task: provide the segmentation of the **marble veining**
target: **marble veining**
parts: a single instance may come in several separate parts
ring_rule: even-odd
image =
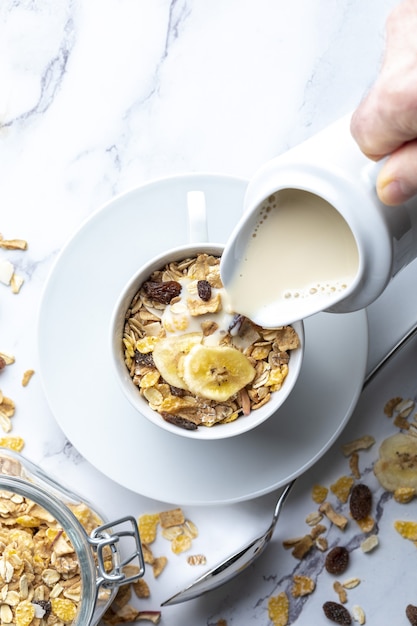
[[[385,18],[397,0],[340,0],[334,4],[324,0],[211,0],[3,0],[0,5],[0,231],[5,238],[24,238],[30,243],[27,252],[0,250],[0,259],[8,258],[25,281],[18,295],[0,283],[0,350],[14,354],[17,362],[0,374],[0,389],[17,403],[12,432],[25,438],[24,454],[99,506],[109,518],[160,510],[168,505],[122,488],[90,465],[61,431],[52,414],[38,374],[37,318],[45,282],[63,247],[91,214],[118,194],[151,180],[188,172],[211,172],[248,178],[268,159],[281,153],[354,108],[373,81],[381,61]],[[330,575],[324,570],[324,554],[315,550],[300,562],[281,546],[283,539],[308,532],[304,519],[312,511],[311,488],[316,481],[328,485],[347,470],[347,462],[340,452],[340,443],[369,432],[378,440],[371,452],[361,455],[361,473],[374,492],[374,513],[380,546],[367,556],[361,552],[362,533],[351,523],[344,534],[330,526],[326,534],[331,546],[343,540],[353,557],[348,575],[361,577],[361,585],[348,592],[348,609],[355,603],[364,607],[369,625],[406,625],[405,604],[417,602],[411,575],[416,546],[395,535],[391,524],[400,516],[416,517],[415,503],[402,507],[379,488],[372,470],[380,441],[394,431],[392,424],[380,414],[388,394],[415,397],[415,348],[413,343],[364,393],[350,422],[331,450],[299,480],[286,505],[270,545],[258,561],[227,585],[195,601],[163,609],[161,623],[168,626],[216,626],[221,618],[231,625],[268,624],[268,598],[285,590],[290,596],[294,574],[311,576],[316,581],[316,592],[303,598],[291,598],[289,624],[305,626],[329,624],[320,607],[325,600],[336,599]],[[196,549],[207,554],[211,566],[236,544],[254,537],[269,524],[277,494],[272,493],[250,502],[214,507],[187,507],[187,514],[201,530]],[[401,273],[369,311],[369,370],[416,321],[416,262]],[[151,609],[202,572],[171,556],[169,566],[159,580],[150,580],[152,596],[145,606]],[[21,373],[31,367],[36,372],[27,389],[21,386]],[[68,394],[77,382],[77,371],[68,383]],[[65,360],[65,332],[63,328],[62,356]]]

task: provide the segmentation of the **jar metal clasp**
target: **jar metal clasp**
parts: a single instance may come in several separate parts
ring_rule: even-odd
[[[97,559],[98,576],[96,582],[97,588],[101,586],[110,587],[117,587],[133,582],[144,575],[145,569],[142,548],[137,524],[135,519],[131,516],[126,516],[115,521],[104,524],[94,529],[88,538],[88,542],[96,553]],[[113,556],[113,567],[110,571],[106,571],[105,560],[105,551],[110,549]],[[138,571],[130,575],[126,575],[123,569],[128,564],[137,565]],[[128,550],[123,546],[124,552],[126,552],[127,556],[121,554],[122,549],[121,540],[124,539],[124,545],[130,539],[134,540],[129,542],[130,545]]]

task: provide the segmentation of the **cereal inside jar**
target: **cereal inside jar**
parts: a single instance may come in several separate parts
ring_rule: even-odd
[[[132,380],[151,408],[169,423],[190,430],[196,430],[199,426],[211,427],[231,422],[267,404],[272,394],[279,391],[284,383],[289,371],[290,352],[300,347],[299,337],[292,326],[269,329],[262,328],[247,318],[230,310],[220,275],[220,257],[205,253],[170,263],[157,270],[139,287],[126,312],[123,336],[124,360]]]
[[[43,474],[41,470],[16,453],[0,450],[0,542],[1,546],[0,567],[0,623],[18,626],[95,626],[111,602],[116,592],[116,586],[102,584],[107,574],[100,576],[101,571],[109,573],[108,581],[115,571],[119,580],[117,551],[109,544],[107,532],[101,555],[95,548],[102,540],[92,541],[95,531],[104,527],[102,519],[90,505],[79,500]],[[143,568],[138,568],[138,575],[143,574]]]

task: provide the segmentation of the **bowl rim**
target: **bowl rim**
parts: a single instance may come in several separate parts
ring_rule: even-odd
[[[291,324],[297,332],[300,342],[300,346],[290,352],[289,369],[288,374],[281,389],[276,392],[272,392],[271,398],[268,403],[251,412],[248,416],[241,416],[233,422],[208,427],[202,426],[195,430],[188,430],[167,422],[159,413],[151,408],[145,398],[141,396],[139,390],[133,383],[128,370],[124,362],[122,347],[122,335],[126,311],[142,280],[149,276],[152,272],[165,264],[168,257],[172,260],[179,260],[195,253],[208,251],[213,254],[221,253],[225,244],[206,242],[198,242],[176,246],[154,256],[134,273],[121,290],[111,313],[109,335],[112,367],[117,379],[119,387],[138,414],[149,421],[155,426],[178,436],[207,441],[214,441],[239,436],[255,428],[275,415],[293,390],[299,376],[303,360],[305,339],[304,323],[302,319]]]

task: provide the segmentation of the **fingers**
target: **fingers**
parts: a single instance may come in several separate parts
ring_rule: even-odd
[[[417,139],[394,151],[384,165],[379,174],[377,181],[377,192],[380,199],[383,203],[392,206],[400,204],[408,200],[417,193]]]
[[[403,144],[416,138],[417,133],[417,0],[403,0],[392,12],[387,21],[385,55],[380,73],[375,83],[352,117],[351,132],[363,152],[369,157],[375,160],[392,153]]]

